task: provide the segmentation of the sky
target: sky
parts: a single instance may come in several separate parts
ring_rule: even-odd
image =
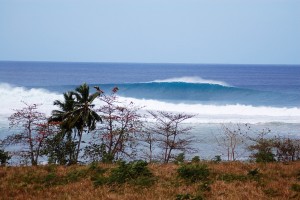
[[[0,60],[27,61],[61,61],[84,62],[125,62],[148,63],[212,63],[235,64],[300,64],[300,0],[0,0]]]

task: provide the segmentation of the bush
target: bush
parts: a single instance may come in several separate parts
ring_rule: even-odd
[[[154,176],[150,171],[147,166],[147,162],[143,161],[136,161],[127,163],[123,161],[122,160],[119,164],[117,168],[113,169],[108,177],[104,177],[103,174],[98,175],[98,176],[93,179],[94,183],[94,185],[113,184],[121,184],[128,183],[140,186],[149,186],[153,184],[154,182]]]
[[[247,176],[243,175],[234,174],[228,173],[230,174],[224,174],[220,175],[219,180],[225,181],[226,182],[241,181],[245,181],[247,180]]]
[[[194,182],[207,180],[210,173],[208,166],[204,164],[184,164],[179,167],[177,171],[179,177],[184,179],[187,181]]]
[[[300,184],[293,184],[291,187],[292,190],[296,192],[300,192]]]
[[[260,175],[259,170],[260,169],[256,168],[252,170],[249,170],[248,172],[248,176],[253,176],[251,177],[259,176]]]
[[[199,163],[200,161],[200,157],[198,156],[194,156],[191,161],[193,162],[191,163]]]
[[[67,182],[75,182],[83,178],[86,178],[88,174],[87,175],[87,170],[83,170],[85,169],[81,170],[75,170],[68,172],[65,178]]]
[[[266,162],[272,162],[276,161],[275,159],[275,155],[271,152],[260,151],[257,153],[252,155],[255,157],[255,161],[259,163]]]
[[[179,153],[175,158],[175,159],[174,163],[177,164],[183,163],[185,159],[185,154],[183,153]]]
[[[211,160],[216,163],[220,163],[222,160],[220,155],[217,155]]]
[[[0,149],[0,162],[1,166],[5,166],[6,165],[8,160],[11,158],[8,154],[8,152],[3,151],[5,150]]]
[[[256,162],[261,163],[277,161],[275,159],[275,154],[273,153],[275,150],[276,138],[268,138],[266,137],[269,132],[270,134],[270,130],[268,129],[266,130],[262,130],[262,132],[258,134],[259,135],[255,138],[250,138],[254,143],[247,148],[252,152],[251,156]]]
[[[207,182],[203,182],[199,187],[199,190],[202,192],[207,192],[211,191],[211,187],[210,186],[211,182],[205,181]]]
[[[279,191],[272,188],[269,188],[262,191],[266,194],[266,195],[270,197],[274,197],[279,196]]]

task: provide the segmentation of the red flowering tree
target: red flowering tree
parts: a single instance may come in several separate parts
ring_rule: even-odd
[[[30,160],[31,165],[38,165],[38,159],[40,156],[40,152],[41,148],[44,143],[45,139],[53,132],[52,126],[48,123],[45,114],[38,111],[38,106],[40,105],[34,104],[31,105],[24,102],[25,107],[21,109],[16,109],[14,113],[9,117],[10,128],[14,133],[5,138],[4,143],[7,145],[12,145],[16,146],[12,149],[15,149],[14,154]]]
[[[94,140],[89,143],[90,145],[85,148],[85,156],[89,158],[93,161],[111,162],[118,159],[127,157],[128,158],[132,158],[135,154],[135,148],[134,148],[137,143],[137,133],[141,132],[141,125],[142,125],[140,120],[141,116],[138,112],[140,108],[135,106],[132,102],[128,103],[124,102],[120,102],[116,94],[119,88],[116,87],[112,89],[111,94],[107,95],[102,92],[102,95],[99,97],[102,102],[102,105],[98,111],[98,112],[102,117],[102,123],[98,126],[97,130],[94,134]]]

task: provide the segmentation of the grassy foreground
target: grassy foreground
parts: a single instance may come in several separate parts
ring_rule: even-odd
[[[96,177],[98,172],[106,174],[117,166],[104,164],[84,166],[69,166],[71,167],[57,166],[17,167],[0,167],[0,199],[62,199],[105,199],[109,200],[118,199],[132,200],[139,199],[175,199],[179,200],[188,199],[259,199],[300,199],[300,162],[259,164],[255,163],[242,163],[238,162],[218,163],[208,162],[209,175],[206,180],[196,181],[190,181],[179,178],[177,170],[180,166],[173,164],[151,164],[147,166],[153,174],[155,181],[150,186],[147,182],[139,184],[126,183],[122,184],[95,184]]]

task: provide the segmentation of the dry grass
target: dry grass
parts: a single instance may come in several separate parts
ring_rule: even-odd
[[[88,166],[74,166],[70,167],[56,166],[20,167],[0,167],[0,199],[10,200],[9,199],[19,200],[28,199],[73,199],[83,200],[96,199],[114,200],[119,199],[125,200],[156,199],[154,200],[176,199],[177,194],[189,194],[192,196],[201,196],[205,199],[233,199],[253,199],[257,200],[262,199],[300,199],[300,192],[291,190],[292,184],[300,184],[300,162],[259,164],[253,163],[246,163],[232,162],[228,163],[207,163],[211,172],[209,184],[211,190],[205,190],[201,189],[202,182],[190,184],[178,178],[176,170],[179,166],[172,164],[162,165],[158,164],[148,165],[155,176],[157,180],[154,185],[146,187],[140,187],[128,184],[117,186],[111,186],[105,185],[96,188],[91,180],[92,174],[86,173],[89,168]],[[259,168],[259,175],[254,178],[249,178],[248,171]],[[111,169],[114,165],[101,165],[102,168]],[[230,177],[226,179],[219,178],[226,173]],[[237,176],[246,177],[246,179],[235,179]],[[71,175],[75,172],[76,176]]]

